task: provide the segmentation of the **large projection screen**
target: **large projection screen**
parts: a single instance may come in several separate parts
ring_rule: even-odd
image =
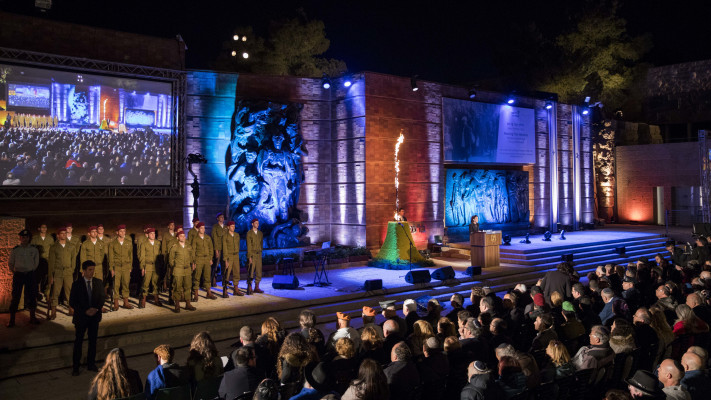
[[[80,187],[93,186],[116,187],[158,187],[171,185],[171,169],[173,165],[173,140],[177,132],[173,83],[166,81],[63,71],[47,68],[0,64],[0,70],[4,79],[0,80],[0,180],[3,186],[48,187]]]
[[[447,98],[443,98],[444,160],[449,162],[499,164],[535,164],[535,117],[533,109]]]

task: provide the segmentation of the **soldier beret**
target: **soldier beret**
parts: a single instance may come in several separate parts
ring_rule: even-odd
[[[183,230],[183,226],[182,225],[178,225],[177,227],[176,225],[176,231],[181,231]]]
[[[183,235],[185,235],[185,232],[181,229],[176,232],[176,236]]]
[[[253,224],[256,220],[258,222],[259,221],[258,218],[254,218],[251,220],[251,224]]]
[[[234,226],[235,224],[235,222],[233,221],[228,221],[226,225],[229,226]]]
[[[124,224],[120,224],[122,225],[118,225],[116,228],[116,230],[126,229],[126,225]]]
[[[65,223],[65,228],[68,228],[72,227],[72,223]]]
[[[194,222],[192,223],[199,222],[199,218],[195,217],[192,219],[192,222]]]
[[[25,229],[24,229],[20,231],[18,235],[20,236],[24,236],[29,237],[30,235],[30,234],[29,230]]]
[[[372,317],[374,317],[376,314],[375,310],[371,307],[367,306],[364,306],[362,310],[362,314],[365,316]]]
[[[174,220],[171,220],[167,222],[167,225],[174,224],[175,224]]]
[[[199,222],[196,226],[196,228],[204,227],[205,226],[204,222]]]
[[[88,228],[88,232],[90,232],[94,230],[96,230],[99,228],[96,226],[89,226]]]
[[[99,223],[101,224],[97,224],[97,228],[100,227],[104,228],[102,227],[104,227],[103,224]]]
[[[539,293],[538,293],[534,296],[533,300],[535,305],[538,306],[544,306],[545,304],[545,300],[543,294]]]
[[[216,215],[216,218],[219,218],[220,216],[224,216],[224,213],[220,212],[219,211]]]
[[[147,228],[146,231],[146,233],[154,233],[157,231],[153,228]]]
[[[344,320],[349,321],[351,320],[350,316],[346,314],[341,312],[337,312],[337,318],[340,320]]]
[[[58,234],[62,232],[66,232],[67,231],[66,227],[62,226],[64,227],[60,227],[57,231],[57,235]]]

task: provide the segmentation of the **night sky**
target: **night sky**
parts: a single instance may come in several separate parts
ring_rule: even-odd
[[[581,0],[521,1],[494,0],[490,1],[465,0],[454,1],[403,2],[390,0],[349,2],[325,1],[224,1],[88,0],[55,0],[50,12],[41,13],[35,9],[33,0],[0,0],[0,10],[99,27],[164,37],[181,34],[188,47],[187,68],[206,69],[220,50],[222,41],[232,36],[235,26],[252,25],[257,33],[265,32],[270,20],[295,17],[300,7],[309,18],[324,20],[331,47],[325,56],[345,60],[350,72],[373,71],[404,76],[419,75],[422,79],[461,84],[498,76],[494,53],[507,51],[510,43],[517,38],[510,33],[533,21],[546,36],[552,37],[571,28],[572,4]],[[703,1],[694,2],[649,0],[621,1],[620,15],[628,21],[628,32],[634,35],[646,32],[652,33],[654,47],[644,60],[657,65],[711,59],[711,26],[708,22],[711,5]]]

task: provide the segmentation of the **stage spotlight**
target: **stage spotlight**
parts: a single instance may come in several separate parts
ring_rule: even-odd
[[[477,93],[475,89],[470,89],[468,93],[470,99],[472,99],[476,98]]]
[[[511,236],[509,235],[503,235],[502,239],[503,241],[503,245],[511,245]]]
[[[514,99],[513,95],[511,95],[507,98],[506,103],[509,105],[513,105],[515,102],[515,97]]]
[[[526,234],[524,239],[520,241],[520,243],[529,244],[532,242],[529,240],[530,234],[528,233]]]
[[[237,52],[233,50],[231,53],[231,54],[233,57],[237,55]]]
[[[343,84],[344,87],[348,88],[352,85],[352,81],[350,77],[344,77]]]
[[[565,230],[562,230],[560,236],[560,240],[566,240],[565,234]]]
[[[590,109],[587,105],[583,107],[582,108],[581,114],[584,115],[588,115],[590,113]]]
[[[329,80],[328,76],[324,75],[322,79],[322,85],[323,89],[330,89],[331,85],[330,78]]]
[[[544,234],[543,242],[544,241],[551,241],[552,233],[550,231],[546,231]]]
[[[233,38],[234,41],[238,41],[240,38],[240,36],[238,35],[234,35]]]
[[[547,110],[549,110],[553,108],[553,103],[549,101],[547,103],[546,101],[545,108]]]
[[[418,86],[416,77],[412,77],[411,80],[411,87],[413,92],[418,91]]]
[[[243,52],[242,55],[242,56],[244,59],[248,59],[249,58],[249,54],[247,52]]]

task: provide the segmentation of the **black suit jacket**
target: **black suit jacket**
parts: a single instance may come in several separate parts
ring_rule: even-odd
[[[255,368],[244,366],[237,366],[235,369],[225,372],[221,383],[218,392],[221,397],[225,399],[233,399],[237,396],[247,392],[255,391],[261,380]]]
[[[73,324],[83,323],[100,322],[102,318],[102,309],[105,298],[105,294],[102,280],[96,278],[92,278],[92,294],[91,299],[89,298],[85,280],[83,276],[73,282],[70,293],[69,304],[74,309]],[[99,310],[93,317],[86,316],[86,311],[92,307]]]

